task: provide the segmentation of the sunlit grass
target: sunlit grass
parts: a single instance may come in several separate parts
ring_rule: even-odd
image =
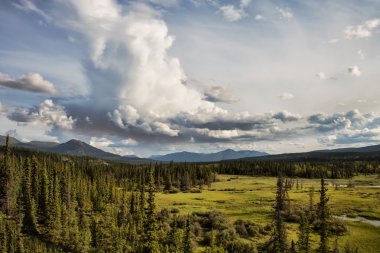
[[[161,193],[157,194],[157,201],[159,208],[179,209],[182,214],[187,214],[197,211],[219,211],[228,215],[232,220],[241,219],[248,219],[261,224],[266,224],[272,221],[272,208],[274,204],[276,185],[276,178],[272,177],[255,177],[243,176],[219,175],[218,182],[213,183],[210,188],[205,187],[201,193],[188,193],[166,194]],[[345,214],[356,215],[380,219],[380,188],[363,188],[359,186],[380,185],[380,181],[377,175],[360,176],[352,178],[353,188],[341,187],[336,190],[333,185],[328,186],[329,206],[333,215],[341,215]],[[349,230],[349,234],[340,238],[339,244],[343,246],[348,241],[358,246],[362,252],[377,252],[380,247],[380,229],[368,224],[353,222],[347,222]],[[320,183],[319,179],[298,179],[299,187],[297,191],[295,183],[289,195],[293,205],[302,205],[307,206],[309,202],[309,189],[314,185],[314,203],[318,203]],[[289,230],[288,234],[290,239],[297,240],[297,224],[288,224]],[[334,183],[338,185],[347,185],[350,181],[346,179],[332,180],[327,179],[325,183]],[[314,245],[318,244],[318,238],[313,236]]]

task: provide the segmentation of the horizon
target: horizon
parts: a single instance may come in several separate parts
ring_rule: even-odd
[[[71,139],[77,139],[105,151],[122,155],[146,157],[184,151],[203,153],[210,153],[228,149],[261,151],[271,154],[306,152],[315,150],[369,146],[380,144],[380,101],[378,97],[380,77],[378,71],[380,64],[380,1],[324,1],[320,2],[244,0],[238,1],[209,0],[205,1],[155,0],[134,1],[98,0],[94,1],[86,0],[52,1],[48,4],[39,0],[0,1],[0,121],[0,135],[9,135],[23,141],[51,141],[63,143]]]

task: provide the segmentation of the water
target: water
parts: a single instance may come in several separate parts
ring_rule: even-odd
[[[372,220],[364,218],[359,216],[354,218],[348,217],[346,215],[343,215],[339,216],[334,216],[334,217],[342,220],[353,221],[362,222],[370,224],[377,227],[380,227],[380,220]]]

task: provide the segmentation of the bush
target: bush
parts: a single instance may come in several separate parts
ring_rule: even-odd
[[[241,253],[256,253],[257,251],[256,246],[252,243],[247,243],[236,240],[227,244],[226,249],[228,252]]]
[[[202,193],[201,189],[197,188],[192,188],[192,190],[191,188],[189,192],[192,193]]]

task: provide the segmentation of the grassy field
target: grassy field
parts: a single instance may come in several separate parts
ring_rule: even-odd
[[[182,214],[186,214],[196,211],[219,211],[224,213],[233,220],[240,219],[248,219],[264,225],[270,223],[272,219],[271,215],[275,197],[276,185],[276,178],[268,177],[258,177],[219,175],[218,182],[213,183],[211,187],[203,189],[201,193],[157,194],[157,201],[159,208],[166,208],[170,209],[175,208],[179,209]],[[361,216],[371,219],[380,219],[380,188],[370,188],[380,184],[380,177],[376,175],[363,176],[354,177],[351,181],[353,188],[345,187],[350,184],[349,180],[341,179],[333,181],[328,179],[325,183],[332,183],[328,187],[329,204],[332,215],[349,215],[350,217]],[[339,239],[339,244],[344,245],[348,242],[359,247],[360,252],[373,253],[379,252],[380,246],[380,228],[363,222],[358,222],[346,221],[349,231],[349,233]],[[319,202],[319,195],[320,181],[315,179],[298,179],[299,188],[297,191],[295,183],[289,194],[292,205],[303,205],[307,206],[309,201],[308,192],[313,185],[315,190],[314,197],[314,203]],[[288,224],[289,236],[291,239],[298,240],[296,235],[298,224]],[[314,245],[318,243],[317,237],[313,236]],[[334,184],[342,186],[335,189]]]

